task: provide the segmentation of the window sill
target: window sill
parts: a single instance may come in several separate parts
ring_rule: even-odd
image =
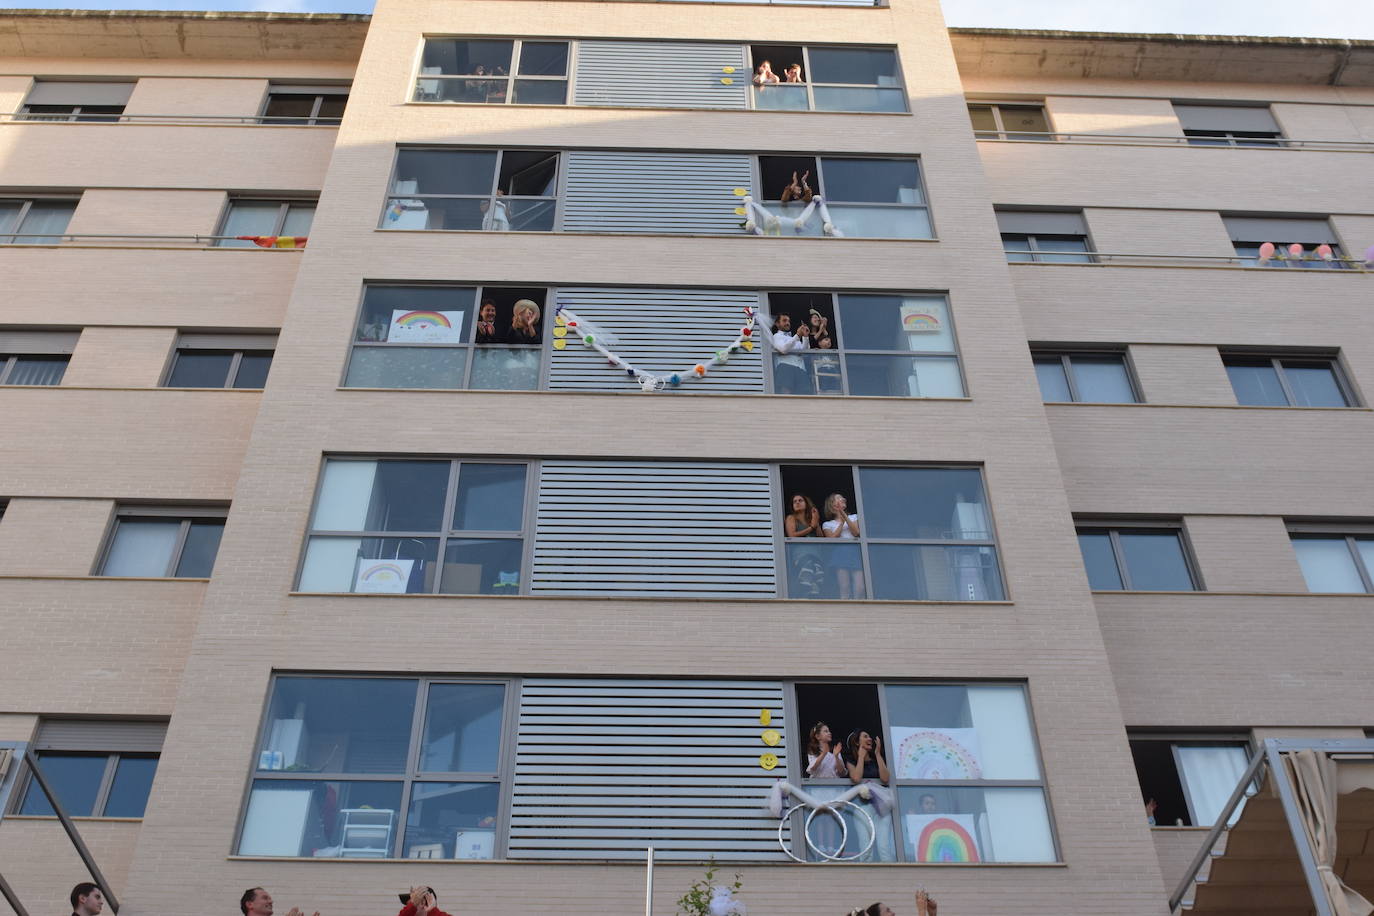
[[[376,227],[373,232],[390,235],[464,236],[562,238],[665,238],[736,239],[802,241],[842,245],[847,242],[885,242],[926,244],[940,242],[937,237],[925,238],[864,237],[854,236],[833,237],[825,236],[784,236],[754,235],[741,230],[731,233],[604,232],[590,232],[493,230],[391,229]],[[305,249],[234,249],[223,250],[239,250],[301,251]],[[1066,265],[1071,266],[1101,266],[1097,265]],[[1344,271],[1349,274],[1358,271]]]
[[[1257,272],[1267,271],[1266,275],[1275,275],[1275,270],[1236,264],[1205,264],[1187,263],[1191,256],[1147,255],[1122,255],[1116,257],[1139,257],[1138,261],[1119,260],[1082,262],[1022,261],[1005,261],[1009,266],[1020,267],[1065,268],[1111,268],[1204,270],[1211,271],[1223,270]],[[1285,275],[1294,276],[1336,275],[1365,276],[1374,271],[1354,267],[1346,269],[1314,269],[1285,271]],[[1219,261],[1226,256],[1213,256]],[[1162,263],[1147,263],[1153,261]]]
[[[805,110],[716,108],[675,106],[627,106],[571,104],[556,105],[550,104],[521,104],[411,100],[402,104],[406,106],[426,108],[494,109],[508,109],[563,110],[603,112],[609,110],[640,112],[699,112],[741,114],[823,115],[897,117],[912,117],[912,112],[887,112],[837,111],[810,109]]]
[[[715,397],[735,399],[750,398],[767,399],[786,398],[801,401],[844,403],[856,401],[870,401],[894,403],[970,403],[974,400],[969,397],[950,398],[855,395],[802,395],[756,392],[676,391],[667,397]],[[517,396],[542,395],[546,396],[601,397],[618,397],[644,394],[637,390],[596,391],[592,390],[553,390],[547,389],[527,390],[423,388],[375,388],[338,386],[335,390],[341,392],[389,393],[396,392],[412,395],[424,393]],[[213,389],[188,389],[193,390],[217,390]]]
[[[560,594],[532,595],[428,594],[413,593],[407,594],[314,592],[288,591],[288,597],[311,598],[404,600],[409,599],[468,600],[488,600],[502,604],[518,600],[621,602],[648,602],[660,604],[681,602],[719,604],[728,602],[759,604],[780,603],[800,606],[855,605],[869,606],[880,605],[910,605],[960,607],[975,606],[1015,606],[1012,600],[959,601],[919,599],[810,599],[771,597],[699,597],[684,595],[637,596],[577,595]],[[159,581],[187,581],[183,580],[154,580]]]
[[[1152,403],[1136,402],[1043,402],[1048,407],[1117,407],[1138,408],[1250,410],[1298,411],[1373,412],[1374,408],[1362,406],[1328,407],[1284,406],[1221,404]]]
[[[211,578],[187,577],[123,577],[92,575],[32,574],[24,574],[0,574],[0,580],[44,580],[77,581],[132,582],[173,582],[208,583]]]
[[[1092,590],[1092,595],[1131,595],[1136,596],[1157,595],[1182,596],[1252,597],[1295,598],[1374,598],[1369,592],[1272,592],[1207,590],[1175,591],[1123,590]]]
[[[540,859],[536,858],[465,860],[449,859],[437,860],[420,860],[404,858],[298,857],[228,855],[225,861],[268,863],[339,863],[351,865],[368,864],[406,864],[410,866],[522,866],[579,865],[618,866],[643,870],[644,862],[633,859],[574,859],[570,858]],[[1001,868],[1066,868],[1066,861],[1050,862],[1006,862],[932,863],[900,862],[826,863],[827,869],[845,867],[866,869],[883,868],[969,868],[978,869]],[[731,864],[774,867],[814,867],[815,863],[800,863],[784,860],[763,859],[759,860],[731,860]],[[700,871],[700,866],[689,862],[660,862],[656,863],[656,868],[688,868]]]
[[[1152,825],[1150,825],[1151,831],[1174,833],[1205,833],[1211,831],[1211,826]]]
[[[79,822],[97,822],[141,824],[144,818],[122,817],[86,816],[72,815],[71,820]],[[11,814],[5,816],[5,820],[44,822],[55,822],[59,819],[54,815],[31,815]]]

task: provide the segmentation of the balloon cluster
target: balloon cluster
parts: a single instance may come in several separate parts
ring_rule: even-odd
[[[751,307],[744,307],[745,321],[736,339],[725,347],[714,352],[711,358],[680,371],[661,376],[637,368],[609,348],[619,342],[614,337],[561,304],[555,309],[554,348],[560,350],[566,347],[566,339],[570,336],[607,358],[608,364],[625,372],[628,377],[637,381],[643,393],[651,393],[668,388],[677,388],[687,379],[707,377],[711,366],[725,365],[733,354],[741,350],[749,352],[754,348],[753,333],[758,320],[757,310]]]
[[[1309,259],[1302,244],[1292,243],[1284,249],[1280,249],[1271,242],[1265,242],[1259,248],[1258,252],[1260,265],[1267,265],[1270,260],[1304,260]],[[1315,258],[1329,263],[1334,261],[1334,253],[1332,247],[1328,244],[1323,243],[1315,247],[1312,253]]]

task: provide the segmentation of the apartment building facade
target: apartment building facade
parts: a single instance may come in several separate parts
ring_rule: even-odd
[[[0,236],[10,291],[0,323],[0,397],[6,402],[0,555],[5,631],[0,747],[36,755],[128,913],[231,907],[245,886],[329,915],[381,912],[409,885],[432,885],[449,911],[627,912],[645,905],[645,847],[656,847],[653,911],[667,913],[709,856],[741,874],[754,912],[838,913],[879,898],[899,910],[924,885],[949,913],[1159,913],[1260,739],[1279,736],[1364,738],[1372,686],[1362,663],[1374,575],[1367,379],[1374,371],[1365,249],[1374,243],[1374,51],[1359,43],[946,30],[934,0],[873,5],[471,0],[462,4],[382,1],[374,16],[14,13],[0,81]],[[12,765],[0,787],[0,870],[33,912],[52,904],[85,872],[26,768]],[[881,743],[892,806],[857,801],[842,821],[773,817],[764,806],[777,779],[832,797],[849,785],[810,766],[812,726],[824,720],[834,742]]]

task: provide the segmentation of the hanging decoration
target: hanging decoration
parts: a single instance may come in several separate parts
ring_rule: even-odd
[[[643,394],[681,386],[685,381],[707,377],[711,366],[726,365],[731,356],[740,350],[751,352],[754,347],[753,335],[756,324],[762,327],[757,308],[744,307],[745,321],[734,341],[714,352],[711,358],[677,372],[659,375],[636,368],[612,349],[620,342],[610,333],[561,304],[555,310],[554,346],[555,350],[564,350],[570,337],[605,357],[610,366],[623,370],[627,376],[638,383]]]
[[[1311,253],[1306,252],[1303,245],[1299,243],[1292,243],[1286,246],[1277,246],[1270,241],[1259,245],[1257,262],[1261,266],[1269,266],[1270,261],[1284,262],[1289,261],[1319,260],[1330,266],[1335,266],[1337,262],[1355,267],[1359,264],[1356,259],[1337,259],[1333,248],[1328,242],[1314,246]],[[1367,269],[1374,268],[1374,245],[1366,251],[1363,267]]]
[[[236,240],[250,241],[257,246],[263,248],[304,248],[309,237],[287,236],[236,236]]]
[[[823,861],[837,861],[844,862],[860,860],[873,846],[876,834],[872,818],[864,807],[853,802],[855,798],[871,803],[879,817],[884,817],[891,809],[894,801],[891,791],[882,785],[866,782],[855,785],[832,799],[819,799],[783,780],[778,780],[770,790],[766,806],[773,816],[779,818],[778,839],[781,849],[792,859],[799,862],[814,862],[818,860],[798,855],[788,847],[784,830],[792,815],[804,808],[809,809],[804,820],[803,835],[806,849]],[[838,851],[828,852],[811,836],[811,824],[818,815],[832,818],[838,827],[840,835],[838,844],[830,844]],[[849,813],[861,827],[866,826],[866,831],[860,830],[860,836],[867,834],[867,842],[863,847],[850,855],[843,855],[849,833],[845,813],[845,809],[852,809]],[[784,807],[788,798],[796,800],[790,807]]]
[[[765,208],[750,196],[743,196],[743,207],[736,210],[743,209],[745,218],[742,225],[745,231],[758,235],[781,235],[783,226],[789,226],[795,234],[800,234],[810,221],[813,213],[819,216],[824,235],[832,237],[843,237],[843,232],[833,224],[825,200],[819,195],[815,195],[798,216],[794,218],[773,213]]]

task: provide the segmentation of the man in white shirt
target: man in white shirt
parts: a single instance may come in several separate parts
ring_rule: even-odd
[[[791,332],[792,318],[786,314],[776,315],[771,341],[774,352],[774,392],[785,394],[814,394],[810,372],[803,357],[798,354],[810,349],[810,331],[807,323],[802,323],[795,335]]]

